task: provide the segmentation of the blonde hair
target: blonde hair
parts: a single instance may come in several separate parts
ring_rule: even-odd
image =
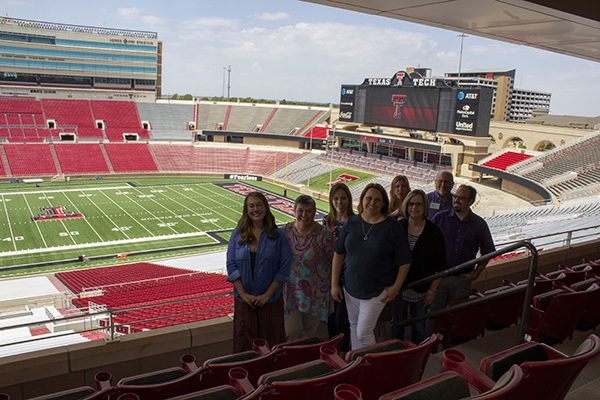
[[[408,187],[409,193],[411,190],[410,184],[407,177],[403,175],[397,175],[392,181],[390,188],[390,210],[393,211],[401,207],[403,202],[397,197],[395,189],[395,185],[400,181],[404,181]],[[404,212],[403,210],[400,211]]]
[[[348,216],[354,215],[354,211],[352,207],[352,196],[350,191],[346,184],[339,182],[331,187],[329,194],[329,213],[326,218],[326,226],[330,230],[336,220],[336,212],[335,208],[333,204],[333,198],[335,194],[338,190],[343,190],[348,198],[348,206],[346,211]]]

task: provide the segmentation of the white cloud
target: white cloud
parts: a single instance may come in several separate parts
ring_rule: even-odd
[[[260,62],[254,62],[256,63],[252,64],[251,69],[252,72],[258,72],[256,73],[262,72],[262,68],[260,66]]]
[[[261,14],[256,14],[253,16],[257,19],[262,20],[274,21],[279,20],[289,19],[290,15],[285,12],[281,12],[273,13],[265,12]]]
[[[149,15],[143,15],[144,10],[135,7],[127,8],[119,7],[121,8],[117,8],[117,12],[118,16],[129,21],[133,20],[137,20],[141,21],[145,25],[156,26],[161,25],[168,21],[167,19],[160,17]]]
[[[142,10],[134,7],[130,8],[123,8],[119,7],[118,9],[117,7],[117,12],[118,16],[129,19],[138,17],[141,14]]]
[[[183,29],[188,30],[203,30],[211,28],[235,28],[239,26],[239,20],[222,17],[200,17],[196,18],[183,21],[181,25]]]

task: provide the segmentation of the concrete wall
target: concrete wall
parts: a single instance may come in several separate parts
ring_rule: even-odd
[[[113,387],[121,378],[180,365],[180,357],[185,354],[192,354],[196,357],[198,365],[211,358],[231,353],[232,345],[233,322],[229,316],[214,319],[121,336],[114,342],[99,340],[0,358],[0,393],[7,393],[12,400],[26,399],[77,387],[86,386],[96,387],[94,375],[101,371],[111,372]]]
[[[489,148],[491,153],[499,151],[507,147],[508,141],[518,137],[523,140],[527,150],[536,151],[541,142],[550,141],[557,147],[570,143],[582,137],[589,135],[593,131],[579,129],[555,127],[530,124],[524,124],[503,122],[491,121],[489,133],[495,140],[495,145]]]

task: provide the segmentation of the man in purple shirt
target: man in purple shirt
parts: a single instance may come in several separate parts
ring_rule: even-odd
[[[427,194],[430,208],[428,219],[432,219],[434,215],[443,210],[451,210],[453,205],[451,191],[454,185],[454,181],[452,173],[448,171],[442,171],[437,174],[435,181],[435,190]]]
[[[453,197],[453,208],[439,212],[431,219],[442,231],[446,243],[447,263],[447,268],[451,268],[473,259],[477,257],[478,250],[484,255],[496,250],[493,241],[487,222],[469,209],[476,199],[476,189],[466,185],[461,185]],[[429,310],[433,311],[445,307],[448,302],[462,298],[468,297],[471,293],[472,282],[478,278],[488,262],[487,261],[477,264],[473,269],[463,271],[455,276],[450,276],[442,279]],[[434,332],[435,319],[428,321],[428,335]]]

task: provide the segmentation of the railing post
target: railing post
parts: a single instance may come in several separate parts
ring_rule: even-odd
[[[570,246],[572,238],[572,233],[574,232],[570,231],[567,234],[566,245],[569,246]]]
[[[535,246],[528,242],[524,242],[525,247],[531,251],[531,259],[528,274],[528,281],[525,299],[517,341],[517,344],[521,344],[525,342],[525,337],[528,321],[529,312],[533,297],[533,291],[537,269],[538,259],[538,252]]]
[[[114,341],[114,331],[113,318],[113,314],[112,310],[109,310],[109,321],[110,333],[111,341]]]

